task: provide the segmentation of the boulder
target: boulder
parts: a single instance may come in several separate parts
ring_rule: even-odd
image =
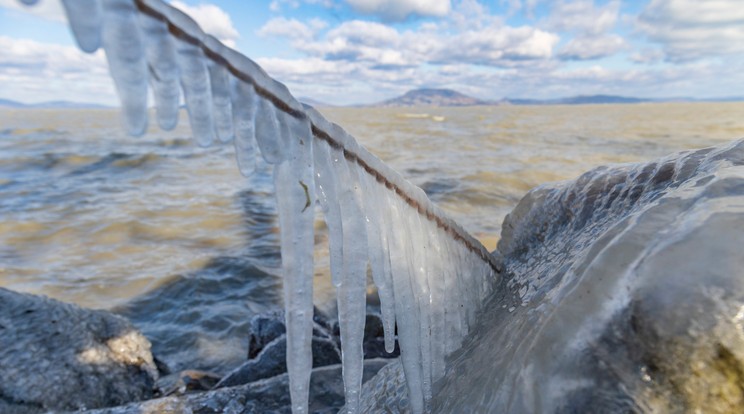
[[[445,377],[434,385],[433,412],[565,413],[688,412],[725,413],[744,412],[744,246],[744,140],[727,145],[677,154],[648,163],[597,168],[572,181],[541,186],[528,193],[504,221],[498,252],[503,255],[506,272],[462,347],[450,357]],[[407,390],[399,385],[403,374],[399,365],[391,365],[363,387],[363,412],[406,412]]]
[[[32,413],[53,410],[75,410],[119,405],[152,397],[158,374],[150,349],[150,343],[125,319],[105,311],[85,309],[40,296],[18,293],[0,287],[0,390],[0,413]]]
[[[287,372],[286,355],[286,335],[282,335],[270,343],[253,359],[248,361],[228,374],[217,384],[216,388],[228,387],[248,383],[275,376]],[[312,340],[313,368],[341,363],[341,356],[334,340],[313,336]]]

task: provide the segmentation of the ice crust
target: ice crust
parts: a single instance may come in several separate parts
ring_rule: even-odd
[[[65,0],[63,5],[80,48],[91,53],[102,43],[122,105],[124,125],[128,133],[141,136],[147,128],[147,88],[152,87],[159,127],[170,130],[177,124],[179,97],[183,93],[194,138],[202,146],[210,145],[218,136],[220,143],[234,139],[238,167],[245,176],[254,172],[257,146],[263,158],[274,167],[274,178],[278,203],[288,343],[287,357],[293,413],[307,413],[311,365],[312,301],[314,208],[317,201],[328,225],[332,280],[337,289],[345,390],[348,413],[358,413],[363,365],[362,343],[364,328],[367,273],[370,269],[380,297],[387,350],[395,348],[395,325],[413,413],[427,412],[432,396],[432,384],[445,374],[445,357],[459,347],[483,301],[497,279],[498,259],[430,202],[424,193],[358,144],[354,138],[313,109],[297,102],[284,85],[272,79],[254,62],[204,33],[191,18],[159,0]]]

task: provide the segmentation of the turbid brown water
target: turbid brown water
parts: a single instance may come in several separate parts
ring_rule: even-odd
[[[199,359],[203,368],[223,370],[245,356],[247,320],[254,313],[277,308],[281,283],[277,270],[279,255],[270,172],[264,165],[253,178],[242,178],[235,167],[232,146],[201,149],[191,142],[185,115],[174,132],[162,132],[153,127],[144,138],[129,138],[121,130],[115,110],[0,110],[0,286],[49,296],[97,308],[117,308],[130,317],[155,341],[155,349],[177,367]],[[708,146],[744,136],[744,103],[674,103],[662,104],[571,106],[506,106],[451,108],[325,108],[321,112],[350,131],[359,141],[417,185],[492,250],[499,236],[501,220],[527,190],[544,182],[568,179],[600,164],[649,160],[678,150]],[[322,222],[318,222],[317,303],[332,310]]]

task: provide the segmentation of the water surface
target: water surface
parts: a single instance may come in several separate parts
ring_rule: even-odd
[[[90,307],[114,309],[127,315],[153,340],[155,349],[170,365],[224,371],[245,358],[247,323],[251,315],[280,307],[281,287],[275,206],[269,168],[262,164],[254,177],[244,178],[236,170],[232,145],[200,149],[190,139],[186,116],[174,131],[162,132],[153,127],[144,138],[127,137],[119,126],[118,113],[113,110],[23,110],[0,110],[0,287],[46,295]],[[350,131],[361,143],[428,193],[430,197],[491,249],[495,247],[503,217],[530,188],[545,182],[569,179],[600,164],[649,160],[675,151],[712,145],[744,136],[744,103],[656,104],[576,106],[508,106],[449,108],[325,108],[321,112]],[[317,221],[316,303],[331,313],[333,290],[329,288],[324,226]]]

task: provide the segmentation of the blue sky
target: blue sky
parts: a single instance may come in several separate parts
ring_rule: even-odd
[[[287,84],[294,95],[339,104],[376,102],[421,87],[449,87],[483,99],[518,98],[552,98],[584,94],[608,94],[647,97],[720,97],[744,95],[744,9],[743,0],[649,0],[639,1],[597,0],[282,0],[260,1],[232,0],[210,1],[177,0],[171,3],[192,15],[204,29],[258,62],[274,77]],[[0,98],[29,102],[68,100],[115,104],[116,100],[102,50],[88,56],[76,49],[58,0],[41,0],[35,7],[25,7],[17,0],[0,0]]]

